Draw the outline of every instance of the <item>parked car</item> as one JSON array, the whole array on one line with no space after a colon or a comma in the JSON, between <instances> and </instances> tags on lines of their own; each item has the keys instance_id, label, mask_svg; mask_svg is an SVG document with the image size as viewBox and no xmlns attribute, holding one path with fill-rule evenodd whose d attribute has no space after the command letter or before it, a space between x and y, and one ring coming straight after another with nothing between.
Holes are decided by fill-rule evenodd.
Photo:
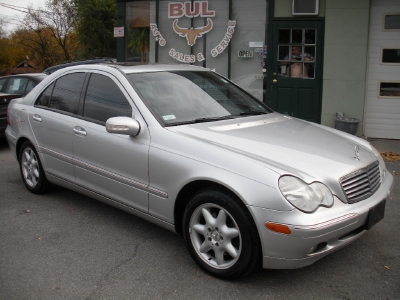
<instances>
[{"instance_id":1,"label":"parked car","mask_svg":"<svg viewBox=\"0 0 400 300\"><path fill-rule=\"evenodd\" d=\"M115 63L117 59L113 58L109 58L97 57L96 58L88 59L84 60L72 61L50 67L44 70L43 73L48 74L48 75L55 72L56 71L63 68L73 66L85 64L89 64L108 63Z\"/></svg>"},{"instance_id":2,"label":"parked car","mask_svg":"<svg viewBox=\"0 0 400 300\"><path fill-rule=\"evenodd\" d=\"M46 74L38 73L28 73L30 74L13 75L0 77L0 138L4 138L7 125L6 111L9 103L12 99L19 98L25 96L35 86L47 76Z\"/></svg>"},{"instance_id":3,"label":"parked car","mask_svg":"<svg viewBox=\"0 0 400 300\"><path fill-rule=\"evenodd\" d=\"M110 64L99 64L65 68L54 73L40 83L25 98L13 100L9 106L6 136L11 149L19 163L22 179L28 190L34 193L44 193L51 184L63 186L119 208L183 235L190 255L203 270L217 277L231 279L251 273L258 267L277 269L297 268L309 265L330 253L352 242L371 228L384 217L385 203L393 185L393 176L388 172L380 155L367 141L334 129L276 113L252 96L225 78L207 69L185 65L146 65L138 66Z\"/></svg>"}]
</instances>

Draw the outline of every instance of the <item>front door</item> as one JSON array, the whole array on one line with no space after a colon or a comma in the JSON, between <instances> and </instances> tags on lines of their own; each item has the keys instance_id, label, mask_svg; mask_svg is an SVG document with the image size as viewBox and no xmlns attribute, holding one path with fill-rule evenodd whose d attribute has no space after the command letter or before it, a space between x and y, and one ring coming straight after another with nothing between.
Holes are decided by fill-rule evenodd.
<instances>
[{"instance_id":1,"label":"front door","mask_svg":"<svg viewBox=\"0 0 400 300\"><path fill-rule=\"evenodd\" d=\"M108 197L115 201L148 213L148 187L149 183L148 158L150 136L144 121L135 106L131 105L128 95L118 80L110 75L93 71L87 86L83 107L80 112L82 116L76 119L73 128L73 143L76 183L81 186L101 195ZM140 133L135 137L127 135L113 134L106 131L105 123L108 118L120 116L132 117L132 113L136 119L140 121L141 127Z\"/></svg>"},{"instance_id":2,"label":"front door","mask_svg":"<svg viewBox=\"0 0 400 300\"><path fill-rule=\"evenodd\" d=\"M322 35L323 25L322 21L273 21L273 32L272 67L269 74L269 86L270 96L268 104L276 111L287 115L314 122L320 123L321 107L322 62Z\"/></svg>"}]
</instances>

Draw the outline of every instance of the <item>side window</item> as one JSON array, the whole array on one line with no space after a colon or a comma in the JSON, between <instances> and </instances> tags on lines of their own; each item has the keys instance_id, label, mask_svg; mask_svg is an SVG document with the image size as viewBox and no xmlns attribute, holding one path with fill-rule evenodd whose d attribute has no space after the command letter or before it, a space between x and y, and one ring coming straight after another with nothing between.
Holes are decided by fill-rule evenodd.
<instances>
[{"instance_id":1,"label":"side window","mask_svg":"<svg viewBox=\"0 0 400 300\"><path fill-rule=\"evenodd\" d=\"M25 93L29 93L36 85L36 83L32 80L28 80L28 82L26 88Z\"/></svg>"},{"instance_id":2,"label":"side window","mask_svg":"<svg viewBox=\"0 0 400 300\"><path fill-rule=\"evenodd\" d=\"M54 87L54 83L53 83L45 89L37 100L36 99L35 106L39 106L48 107L50 102L51 95Z\"/></svg>"},{"instance_id":3,"label":"side window","mask_svg":"<svg viewBox=\"0 0 400 300\"><path fill-rule=\"evenodd\" d=\"M74 73L63 76L57 79L51 99L49 107L55 109L63 111L69 113L73 114L77 114L78 106L82 88L86 73Z\"/></svg>"},{"instance_id":4,"label":"side window","mask_svg":"<svg viewBox=\"0 0 400 300\"><path fill-rule=\"evenodd\" d=\"M15 94L24 94L25 92L26 82L27 84L28 79L26 78L10 78L10 80L7 88L6 93Z\"/></svg>"},{"instance_id":5,"label":"side window","mask_svg":"<svg viewBox=\"0 0 400 300\"><path fill-rule=\"evenodd\" d=\"M103 123L108 119L112 117L123 116L132 117L132 109L129 103L117 85L110 78L103 75L96 74L92 74L88 86L84 107L83 116Z\"/></svg>"},{"instance_id":6,"label":"side window","mask_svg":"<svg viewBox=\"0 0 400 300\"><path fill-rule=\"evenodd\" d=\"M5 85L7 78L2 78L4 79L0 79L0 91L3 91L3 88L5 88Z\"/></svg>"}]
</instances>

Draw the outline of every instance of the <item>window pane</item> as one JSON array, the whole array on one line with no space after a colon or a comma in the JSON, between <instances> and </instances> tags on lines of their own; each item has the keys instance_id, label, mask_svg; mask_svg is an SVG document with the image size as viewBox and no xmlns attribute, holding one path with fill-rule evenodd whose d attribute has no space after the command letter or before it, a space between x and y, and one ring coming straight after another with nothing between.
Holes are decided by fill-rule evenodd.
<instances>
[{"instance_id":1,"label":"window pane","mask_svg":"<svg viewBox=\"0 0 400 300\"><path fill-rule=\"evenodd\" d=\"M286 61L289 60L289 46L279 46L279 57L278 59L279 61L284 60Z\"/></svg>"},{"instance_id":2,"label":"window pane","mask_svg":"<svg viewBox=\"0 0 400 300\"><path fill-rule=\"evenodd\" d=\"M292 46L291 51L291 61L302 61L302 47L300 46Z\"/></svg>"},{"instance_id":3,"label":"window pane","mask_svg":"<svg viewBox=\"0 0 400 300\"><path fill-rule=\"evenodd\" d=\"M290 77L302 78L303 77L308 77L307 73L306 75L306 70L304 70L304 68L303 63L299 62L297 63L291 63L290 66L289 71Z\"/></svg>"},{"instance_id":4,"label":"window pane","mask_svg":"<svg viewBox=\"0 0 400 300\"><path fill-rule=\"evenodd\" d=\"M316 44L316 30L314 29L306 29L305 32L305 44Z\"/></svg>"},{"instance_id":5,"label":"window pane","mask_svg":"<svg viewBox=\"0 0 400 300\"><path fill-rule=\"evenodd\" d=\"M152 41L152 46L150 43L150 1L137 1L135 2L127 3L127 31L125 36L126 42L126 60L130 62L149 62L149 53L150 47L154 46L154 38Z\"/></svg>"},{"instance_id":6,"label":"window pane","mask_svg":"<svg viewBox=\"0 0 400 300\"><path fill-rule=\"evenodd\" d=\"M25 93L28 93L29 92L35 87L36 83L34 81L30 80L29 80L26 87Z\"/></svg>"},{"instance_id":7,"label":"window pane","mask_svg":"<svg viewBox=\"0 0 400 300\"><path fill-rule=\"evenodd\" d=\"M13 78L9 80L8 86L6 92L6 93L15 94L24 94L25 92L26 82L27 84L28 79L26 78Z\"/></svg>"},{"instance_id":8,"label":"window pane","mask_svg":"<svg viewBox=\"0 0 400 300\"><path fill-rule=\"evenodd\" d=\"M380 96L387 97L400 97L400 82L381 82L380 85Z\"/></svg>"},{"instance_id":9,"label":"window pane","mask_svg":"<svg viewBox=\"0 0 400 300\"><path fill-rule=\"evenodd\" d=\"M3 84L4 85L7 79L5 77L4 79L0 79L0 90L4 89L3 88Z\"/></svg>"},{"instance_id":10,"label":"window pane","mask_svg":"<svg viewBox=\"0 0 400 300\"><path fill-rule=\"evenodd\" d=\"M400 15L386 15L385 18L385 29L400 29Z\"/></svg>"},{"instance_id":11,"label":"window pane","mask_svg":"<svg viewBox=\"0 0 400 300\"><path fill-rule=\"evenodd\" d=\"M383 49L382 54L382 62L385 63L400 63L400 49Z\"/></svg>"},{"instance_id":12,"label":"window pane","mask_svg":"<svg viewBox=\"0 0 400 300\"><path fill-rule=\"evenodd\" d=\"M289 44L290 42L290 29L280 29L279 32L279 43L282 44Z\"/></svg>"},{"instance_id":13,"label":"window pane","mask_svg":"<svg viewBox=\"0 0 400 300\"><path fill-rule=\"evenodd\" d=\"M305 46L304 49L305 49L303 57L304 59L304 61L315 61L315 46Z\"/></svg>"},{"instance_id":14,"label":"window pane","mask_svg":"<svg viewBox=\"0 0 400 300\"><path fill-rule=\"evenodd\" d=\"M55 87L52 96L50 104L50 108L52 108L74 114L76 114L78 106L81 93L82 85L84 81L86 73L72 73L74 74L69 74L57 79Z\"/></svg>"},{"instance_id":15,"label":"window pane","mask_svg":"<svg viewBox=\"0 0 400 300\"><path fill-rule=\"evenodd\" d=\"M292 29L292 44L302 44L303 40L302 41L302 36L303 30L301 29Z\"/></svg>"},{"instance_id":16,"label":"window pane","mask_svg":"<svg viewBox=\"0 0 400 300\"><path fill-rule=\"evenodd\" d=\"M97 74L92 74L88 87L84 107L84 111L83 115L88 118L105 123L111 117L123 116L132 117L132 109L129 103L117 85L108 77Z\"/></svg>"},{"instance_id":17,"label":"window pane","mask_svg":"<svg viewBox=\"0 0 400 300\"><path fill-rule=\"evenodd\" d=\"M315 63L305 63L304 66L305 70L304 77L307 78L315 78Z\"/></svg>"},{"instance_id":18,"label":"window pane","mask_svg":"<svg viewBox=\"0 0 400 300\"><path fill-rule=\"evenodd\" d=\"M49 104L50 100L54 85L54 83L53 83L45 89L37 100L35 104L35 106L43 106L47 107Z\"/></svg>"}]
</instances>

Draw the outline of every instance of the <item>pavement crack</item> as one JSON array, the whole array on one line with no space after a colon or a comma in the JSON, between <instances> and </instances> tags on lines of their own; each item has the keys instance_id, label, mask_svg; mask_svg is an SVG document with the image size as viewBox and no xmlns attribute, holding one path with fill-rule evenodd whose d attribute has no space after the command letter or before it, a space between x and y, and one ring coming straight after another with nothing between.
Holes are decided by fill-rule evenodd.
<instances>
[{"instance_id":1,"label":"pavement crack","mask_svg":"<svg viewBox=\"0 0 400 300\"><path fill-rule=\"evenodd\" d=\"M117 265L113 268L108 271L104 276L98 280L93 290L90 294L90 295L85 298L86 300L99 299L101 295L102 291L102 290L105 285L110 279L112 274L116 271L123 266L127 264L135 259L138 253L139 249L140 246L151 240L160 238L163 235L157 235L157 236L150 238L148 238L141 242L136 245L133 249L133 254L129 257L123 260Z\"/></svg>"}]
</instances>

